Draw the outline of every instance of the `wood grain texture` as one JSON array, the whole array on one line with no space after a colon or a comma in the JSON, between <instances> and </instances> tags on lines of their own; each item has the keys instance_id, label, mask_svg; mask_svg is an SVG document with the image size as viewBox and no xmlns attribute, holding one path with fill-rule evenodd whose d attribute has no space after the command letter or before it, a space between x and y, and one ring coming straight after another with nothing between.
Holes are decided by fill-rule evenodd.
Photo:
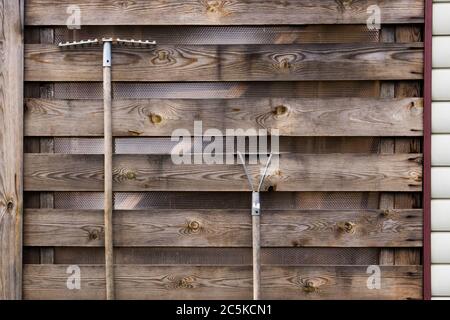
<instances>
[{"instance_id":1,"label":"wood grain texture","mask_svg":"<svg viewBox=\"0 0 450 320\"><path fill-rule=\"evenodd\" d=\"M386 43L382 44L374 43L371 44L315 44L293 45L238 45L182 46L158 46L153 49L134 49L118 48L114 50L113 59L115 64L113 70L113 81L261 81L334 80L360 80L423 79L423 43L397 44ZM56 46L48 45L30 44L25 47L25 81L102 81L102 52L97 48L90 48L62 50Z\"/></svg>"},{"instance_id":2,"label":"wood grain texture","mask_svg":"<svg viewBox=\"0 0 450 320\"><path fill-rule=\"evenodd\" d=\"M225 133L226 129L268 129L266 130L278 129L282 136L421 136L423 129L423 100L419 98L389 99L358 98L300 99L267 98L269 99L190 100L113 100L113 135L120 136L171 136L176 129L185 128L194 133L194 121L202 121L204 130L211 128L218 129ZM103 136L103 110L101 100L61 100L27 99L25 103L25 136Z\"/></svg>"},{"instance_id":3,"label":"wood grain texture","mask_svg":"<svg viewBox=\"0 0 450 320\"><path fill-rule=\"evenodd\" d=\"M290 155L280 155L279 170L271 164L262 190L297 191L420 191L422 186L422 154L379 155L349 154ZM114 171L113 191L249 191L241 164L227 165L223 164L201 165L191 164L175 165L170 156L124 155L116 155L113 161ZM103 191L103 155L63 155L25 154L24 186L26 191ZM260 175L261 165L250 165L249 172L254 179L255 186Z\"/></svg>"},{"instance_id":4,"label":"wood grain texture","mask_svg":"<svg viewBox=\"0 0 450 320\"><path fill-rule=\"evenodd\" d=\"M115 295L114 272L113 231L113 185L113 150L112 113L112 91L111 70L111 66L105 66L104 62L103 73L103 93L104 135L104 233L105 260L106 284L106 300L114 300ZM104 46L104 56L107 51L111 52L112 43L106 43ZM106 55L105 58L109 62L110 57L106 58Z\"/></svg>"},{"instance_id":5,"label":"wood grain texture","mask_svg":"<svg viewBox=\"0 0 450 320\"><path fill-rule=\"evenodd\" d=\"M366 266L301 266L289 267L263 266L261 279L262 291L262 299L418 299L422 298L421 285L422 269L418 266L381 266L382 278L382 290L371 290L367 288L368 275ZM117 265L116 270L116 285L117 299L197 299L201 300L224 299L250 299L252 295L252 276L251 267L231 266L227 267L197 266ZM105 291L104 267L98 265L81 265L81 290L67 290L66 283L69 275L66 273L67 265L24 265L24 299L103 299Z\"/></svg>"},{"instance_id":6,"label":"wood grain texture","mask_svg":"<svg viewBox=\"0 0 450 320\"><path fill-rule=\"evenodd\" d=\"M418 209L400 210L264 210L261 219L261 246L266 247L414 247L422 245L422 210ZM247 210L165 210L153 209L149 211L114 211L114 247L251 247L251 216ZM105 237L101 210L26 209L24 219L24 245L29 246L71 246L78 247L91 246L96 247L103 246Z\"/></svg>"},{"instance_id":7,"label":"wood grain texture","mask_svg":"<svg viewBox=\"0 0 450 320\"><path fill-rule=\"evenodd\" d=\"M23 0L0 0L0 300L22 299L22 242L23 178L23 98L24 94L23 85Z\"/></svg>"},{"instance_id":8,"label":"wood grain texture","mask_svg":"<svg viewBox=\"0 0 450 320\"><path fill-rule=\"evenodd\" d=\"M395 251L395 265L420 265L421 263L422 253L420 248L397 248ZM395 91L395 96L400 98L405 97L416 97L423 96L423 82L408 81L404 82L398 82ZM396 26L396 41L398 42L423 41L422 28L418 26ZM396 138L395 144L396 152L409 152L413 153L418 151L422 152L422 140L420 139L409 141L400 138ZM424 206L420 204L421 200L417 201L417 195L405 194L396 194L395 199L395 207L413 208L422 207Z\"/></svg>"},{"instance_id":9,"label":"wood grain texture","mask_svg":"<svg viewBox=\"0 0 450 320\"><path fill-rule=\"evenodd\" d=\"M44 247L40 249L40 255L39 264L54 264L54 247ZM55 35L53 28L39 28L39 43L43 43L50 44L54 43ZM55 89L53 83L43 83L39 85L39 94L41 98L51 99L54 98ZM38 195L40 199L40 208L54 208L54 192L43 192ZM41 138L40 140L39 153L54 153L54 139L51 137L47 138Z\"/></svg>"},{"instance_id":10,"label":"wood grain texture","mask_svg":"<svg viewBox=\"0 0 450 320\"><path fill-rule=\"evenodd\" d=\"M82 10L82 25L215 25L302 24L366 24L371 14L368 8L375 3L367 0L351 1L337 0L291 0L282 2L273 0L266 1L254 0L221 0L217 1L207 0L154 0L150 1L142 0L129 1L97 0L92 1L80 0L31 0L27 2L26 25L65 25L69 15L66 11L69 6L76 5ZM378 0L376 4L380 7L381 19L382 23L424 23L424 9L423 2L419 0Z\"/></svg>"}]
</instances>

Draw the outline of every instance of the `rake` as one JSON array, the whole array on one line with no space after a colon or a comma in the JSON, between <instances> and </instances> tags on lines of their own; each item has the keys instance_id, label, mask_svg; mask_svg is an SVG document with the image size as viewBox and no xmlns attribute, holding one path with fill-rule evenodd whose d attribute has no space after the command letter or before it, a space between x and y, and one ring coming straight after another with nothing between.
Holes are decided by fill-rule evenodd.
<instances>
[{"instance_id":1,"label":"rake","mask_svg":"<svg viewBox=\"0 0 450 320\"><path fill-rule=\"evenodd\" d=\"M112 49L113 45L124 46L135 48L144 48L156 45L156 41L142 40L131 40L107 38L102 38L102 40L94 39L84 40L72 42L59 43L59 47L64 48L70 48L101 47L103 44L103 89L104 111L104 206L105 259L106 299L113 300L115 296L114 291L114 269L112 216L113 206L113 194L112 190L113 178L112 166L113 148L112 121L112 75L111 71L112 65Z\"/></svg>"},{"instance_id":2,"label":"rake","mask_svg":"<svg viewBox=\"0 0 450 320\"><path fill-rule=\"evenodd\" d=\"M260 221L261 211L260 192L261 188L266 176L268 168L270 164L273 154L271 153L269 157L257 189L255 191L252 181L251 177L247 169L244 158L241 152L237 152L239 156L252 191L252 208L251 212L252 216L252 234L253 268L253 300L260 300L261 288L260 281L261 275L260 242Z\"/></svg>"}]
</instances>

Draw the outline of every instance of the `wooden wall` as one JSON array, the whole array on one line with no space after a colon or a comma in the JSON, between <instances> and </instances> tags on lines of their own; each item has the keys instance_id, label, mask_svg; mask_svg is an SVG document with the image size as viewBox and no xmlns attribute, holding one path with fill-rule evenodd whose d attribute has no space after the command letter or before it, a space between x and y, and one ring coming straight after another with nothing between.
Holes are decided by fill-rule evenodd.
<instances>
[{"instance_id":1,"label":"wooden wall","mask_svg":"<svg viewBox=\"0 0 450 320\"><path fill-rule=\"evenodd\" d=\"M58 205L59 197L86 198L103 191L103 162L100 154L64 154L56 147L59 140L94 141L103 136L101 96L96 93L101 77L101 51L95 48L60 50L55 44L62 39L66 41L90 37L151 38L159 43L153 50L116 48L113 55L115 91L113 110L113 129L116 140L138 143L169 137L175 128L191 128L194 120L202 120L205 128L280 128L282 153L279 172L271 172L264 185L262 227L263 262L262 275L262 297L270 299L421 299L423 295L421 258L422 236L423 36L424 4L422 0L375 1L381 9L381 30L366 30L367 9L374 1L299 0L286 2L246 0L218 1L126 1L28 0L25 10L25 125L24 186L25 190L23 295L25 299L105 299L102 208ZM124 210L116 200L114 227L116 296L120 299L251 299L250 194L241 165L173 165L168 153L128 154L118 152L114 157L114 189L116 196L134 200ZM65 30L67 6L76 4L81 10L82 30ZM69 290L66 286L68 264L81 266L81 290ZM368 265L381 265L382 289L367 289ZM257 180L260 166L251 166L250 170ZM156 200L145 202L146 196Z\"/></svg>"}]
</instances>

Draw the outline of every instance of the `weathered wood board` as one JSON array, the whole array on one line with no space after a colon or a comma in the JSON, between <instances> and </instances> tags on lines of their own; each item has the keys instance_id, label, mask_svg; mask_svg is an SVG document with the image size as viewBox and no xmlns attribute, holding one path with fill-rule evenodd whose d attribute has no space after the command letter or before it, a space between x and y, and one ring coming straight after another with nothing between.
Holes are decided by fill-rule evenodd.
<instances>
[{"instance_id":1,"label":"weathered wood board","mask_svg":"<svg viewBox=\"0 0 450 320\"><path fill-rule=\"evenodd\" d=\"M262 299L408 299L422 299L422 270L421 266L382 266L382 290L372 290L367 287L368 273L368 266L300 266L290 267L262 266ZM117 265L115 276L117 299L210 299L250 299L252 292L252 280L251 267L221 267L197 266ZM103 299L105 294L104 267L99 265L81 265L81 290L68 290L66 284L69 276L66 272L68 265L24 265L24 299Z\"/></svg>"},{"instance_id":2,"label":"weathered wood board","mask_svg":"<svg viewBox=\"0 0 450 320\"><path fill-rule=\"evenodd\" d=\"M176 129L185 128L194 134L194 121L201 121L204 129L212 128L221 130L224 134L229 129L279 130L279 134L285 136L421 136L423 132L423 100L419 98L391 99L353 98L302 99L264 98L259 99L201 100L159 100L155 99L145 100L113 100L113 135L118 136L171 136ZM27 99L25 103L25 136L103 136L103 106L101 100L61 100Z\"/></svg>"},{"instance_id":3,"label":"weathered wood board","mask_svg":"<svg viewBox=\"0 0 450 320\"><path fill-rule=\"evenodd\" d=\"M423 43L394 44L356 43L354 44L313 44L291 45L249 45L157 46L153 49L138 49L116 48L113 55L113 81L248 81L339 80L382 80L423 79ZM25 47L25 81L102 81L102 51L98 48L68 49L64 50L53 45L30 44Z\"/></svg>"},{"instance_id":4,"label":"weathered wood board","mask_svg":"<svg viewBox=\"0 0 450 320\"><path fill-rule=\"evenodd\" d=\"M66 12L72 6L81 10L81 25L229 25L264 25L303 24L366 24L373 13L369 6L377 4L380 9L382 23L424 23L424 8L423 1L417 0L379 0L375 2L367 0L352 1L314 0L291 0L282 2L273 0L266 1L250 0L213 1L209 0L152 0L118 1L110 0L27 0L26 25L64 25L74 10Z\"/></svg>"},{"instance_id":5,"label":"weathered wood board","mask_svg":"<svg viewBox=\"0 0 450 320\"><path fill-rule=\"evenodd\" d=\"M418 209L398 210L266 210L261 218L261 246L268 247L413 247L422 245L422 210ZM114 228L114 245L126 247L251 247L251 217L248 210L152 210L137 211L114 211L113 218ZM24 219L24 246L104 246L103 211L97 210L26 209Z\"/></svg>"},{"instance_id":6,"label":"weathered wood board","mask_svg":"<svg viewBox=\"0 0 450 320\"><path fill-rule=\"evenodd\" d=\"M280 155L279 168L271 166L263 186L263 190L272 189L278 191L404 191L412 192L422 190L422 154L376 155L354 154L329 154L307 155L287 154ZM171 156L123 155L115 155L113 162L113 187L115 191L250 191L240 162L232 165L220 164L205 165L199 164L189 164L177 165L173 163ZM103 155L31 154L25 154L24 186L26 191L103 191ZM249 165L249 171L256 185L260 175L261 165Z\"/></svg>"},{"instance_id":7,"label":"weathered wood board","mask_svg":"<svg viewBox=\"0 0 450 320\"><path fill-rule=\"evenodd\" d=\"M23 1L17 0L0 0L0 300L7 299L20 299L22 295L22 235L23 185L22 181L23 173L23 93Z\"/></svg>"}]
</instances>

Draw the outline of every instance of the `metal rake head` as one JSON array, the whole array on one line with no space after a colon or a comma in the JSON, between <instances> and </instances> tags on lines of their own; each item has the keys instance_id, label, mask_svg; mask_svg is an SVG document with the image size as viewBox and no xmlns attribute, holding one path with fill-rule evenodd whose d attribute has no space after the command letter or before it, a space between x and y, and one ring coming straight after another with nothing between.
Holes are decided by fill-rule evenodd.
<instances>
[{"instance_id":1,"label":"metal rake head","mask_svg":"<svg viewBox=\"0 0 450 320\"><path fill-rule=\"evenodd\" d=\"M89 46L98 45L100 44L100 41L97 39L89 39L87 40L76 41L70 42L61 42L57 45L60 47L66 48L79 47L77 46L85 47Z\"/></svg>"},{"instance_id":2,"label":"metal rake head","mask_svg":"<svg viewBox=\"0 0 450 320\"><path fill-rule=\"evenodd\" d=\"M104 38L100 40L98 39L92 39L76 41L68 42L60 42L58 47L68 48L72 48L82 46L80 47L85 47L99 45L103 43L108 42L114 45L121 46L126 46L130 47L143 48L152 46L157 45L155 41L146 40L124 39L116 38L118 39L110 38Z\"/></svg>"},{"instance_id":3,"label":"metal rake head","mask_svg":"<svg viewBox=\"0 0 450 320\"><path fill-rule=\"evenodd\" d=\"M156 41L144 40L124 39L117 38L116 43L118 45L123 46L142 47L147 47L151 46L156 45Z\"/></svg>"}]
</instances>

